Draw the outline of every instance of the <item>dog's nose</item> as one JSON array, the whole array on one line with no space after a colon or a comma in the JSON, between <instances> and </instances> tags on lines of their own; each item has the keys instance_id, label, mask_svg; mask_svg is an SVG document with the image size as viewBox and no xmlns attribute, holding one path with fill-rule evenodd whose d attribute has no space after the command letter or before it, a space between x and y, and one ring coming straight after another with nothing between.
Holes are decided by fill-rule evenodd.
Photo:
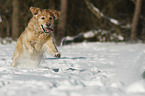
<instances>
[{"instance_id":1,"label":"dog's nose","mask_svg":"<svg viewBox=\"0 0 145 96\"><path fill-rule=\"evenodd\" d=\"M51 26L51 23L46 23L46 26L49 26L47 27Z\"/></svg>"}]
</instances>

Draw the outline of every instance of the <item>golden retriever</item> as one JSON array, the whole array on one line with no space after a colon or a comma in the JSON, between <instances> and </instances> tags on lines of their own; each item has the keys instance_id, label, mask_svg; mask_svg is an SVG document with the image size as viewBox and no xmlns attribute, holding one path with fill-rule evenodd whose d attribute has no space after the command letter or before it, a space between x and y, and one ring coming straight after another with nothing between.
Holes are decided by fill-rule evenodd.
<instances>
[{"instance_id":1,"label":"golden retriever","mask_svg":"<svg viewBox=\"0 0 145 96\"><path fill-rule=\"evenodd\" d=\"M11 66L14 67L38 67L38 65L39 65L44 52L47 50L51 55L56 57L60 58L61 55L58 51L54 42L53 33L53 28L54 20L58 19L60 15L60 12L55 10L45 9L36 8L34 7L30 7L30 11L32 12L33 16L29 22L27 28L26 26L25 30L20 36L17 41L17 42L14 54L13 59Z\"/></svg>"}]
</instances>

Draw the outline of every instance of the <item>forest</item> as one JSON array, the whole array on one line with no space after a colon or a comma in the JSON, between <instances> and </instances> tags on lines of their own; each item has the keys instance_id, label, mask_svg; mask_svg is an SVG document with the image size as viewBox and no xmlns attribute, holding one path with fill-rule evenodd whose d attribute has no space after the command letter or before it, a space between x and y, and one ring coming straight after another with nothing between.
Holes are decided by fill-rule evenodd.
<instances>
[{"instance_id":1,"label":"forest","mask_svg":"<svg viewBox=\"0 0 145 96\"><path fill-rule=\"evenodd\" d=\"M50 9L62 11L60 12L64 14L62 14L59 20L55 21L55 30L54 35L58 44L59 44L62 38L69 36L73 37L76 39L72 39L76 42L80 42L85 40L90 41L99 41L104 42L113 41L117 42L124 41L130 41L135 42L139 40L143 42L145 41L145 11L144 13L145 7L145 1L143 0L89 0L37 0L0 0L0 31L1 43L3 39L8 37L14 39L12 40L16 40L24 30L28 23L32 15L29 9L31 6L36 7L43 9ZM88 34L93 34L90 36L85 36Z\"/></svg>"}]
</instances>

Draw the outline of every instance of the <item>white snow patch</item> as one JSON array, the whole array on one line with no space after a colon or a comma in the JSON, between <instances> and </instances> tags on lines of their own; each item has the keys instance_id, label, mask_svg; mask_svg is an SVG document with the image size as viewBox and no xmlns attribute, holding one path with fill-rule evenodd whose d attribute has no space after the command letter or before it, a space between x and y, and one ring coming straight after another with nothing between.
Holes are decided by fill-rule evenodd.
<instances>
[{"instance_id":1,"label":"white snow patch","mask_svg":"<svg viewBox=\"0 0 145 96\"><path fill-rule=\"evenodd\" d=\"M123 25L120 27L125 28L127 29L131 28L131 24L127 23L129 24Z\"/></svg>"},{"instance_id":2,"label":"white snow patch","mask_svg":"<svg viewBox=\"0 0 145 96\"><path fill-rule=\"evenodd\" d=\"M65 39L68 40L72 40L70 41L74 40L74 37L68 36L67 35Z\"/></svg>"},{"instance_id":3,"label":"white snow patch","mask_svg":"<svg viewBox=\"0 0 145 96\"><path fill-rule=\"evenodd\" d=\"M104 15L99 9L92 4L91 5L95 11L101 15L102 18Z\"/></svg>"},{"instance_id":4,"label":"white snow patch","mask_svg":"<svg viewBox=\"0 0 145 96\"><path fill-rule=\"evenodd\" d=\"M145 60L144 62L145 54L145 45L141 43L134 44L118 43L108 43L92 42L90 43L85 42L64 46L62 48L62 57L58 59L52 57L46 53L44 58L41 63L39 68L26 69L24 68L14 68L10 66L11 64L14 51L16 43L1 45L0 43L0 95L3 96L42 96L40 95L47 96L59 96L57 95L64 96L145 96L145 81L142 77L142 75L145 70Z\"/></svg>"},{"instance_id":5,"label":"white snow patch","mask_svg":"<svg viewBox=\"0 0 145 96\"><path fill-rule=\"evenodd\" d=\"M124 41L124 37L120 35L118 35L118 39L122 41L123 39Z\"/></svg>"},{"instance_id":6,"label":"white snow patch","mask_svg":"<svg viewBox=\"0 0 145 96\"><path fill-rule=\"evenodd\" d=\"M142 81L138 81L132 84L127 87L127 92L132 93L145 93L145 80L140 80Z\"/></svg>"},{"instance_id":7,"label":"white snow patch","mask_svg":"<svg viewBox=\"0 0 145 96\"><path fill-rule=\"evenodd\" d=\"M94 31L89 31L85 33L82 35L86 38L90 38L95 36L97 32L98 31L92 32Z\"/></svg>"},{"instance_id":8,"label":"white snow patch","mask_svg":"<svg viewBox=\"0 0 145 96\"><path fill-rule=\"evenodd\" d=\"M110 18L110 22L116 25L119 25L120 24L119 21L115 20L117 19Z\"/></svg>"}]
</instances>

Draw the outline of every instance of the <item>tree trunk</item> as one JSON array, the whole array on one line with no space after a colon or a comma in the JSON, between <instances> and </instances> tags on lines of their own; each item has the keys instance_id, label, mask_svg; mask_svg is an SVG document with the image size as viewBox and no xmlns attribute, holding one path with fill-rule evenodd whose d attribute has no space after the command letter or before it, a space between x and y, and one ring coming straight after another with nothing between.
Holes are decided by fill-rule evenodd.
<instances>
[{"instance_id":1,"label":"tree trunk","mask_svg":"<svg viewBox=\"0 0 145 96\"><path fill-rule=\"evenodd\" d=\"M55 1L53 0L49 0L49 8L54 10L55 8Z\"/></svg>"},{"instance_id":2,"label":"tree trunk","mask_svg":"<svg viewBox=\"0 0 145 96\"><path fill-rule=\"evenodd\" d=\"M67 0L61 0L61 14L58 26L57 31L57 38L56 36L57 42L56 41L57 45L60 45L61 41L61 40L65 35L65 28L66 24L67 12Z\"/></svg>"},{"instance_id":3,"label":"tree trunk","mask_svg":"<svg viewBox=\"0 0 145 96\"><path fill-rule=\"evenodd\" d=\"M4 37L4 24L2 18L2 16L0 16L0 37Z\"/></svg>"},{"instance_id":4,"label":"tree trunk","mask_svg":"<svg viewBox=\"0 0 145 96\"><path fill-rule=\"evenodd\" d=\"M13 0L13 8L12 21L12 38L14 39L18 38L19 34L19 0Z\"/></svg>"},{"instance_id":5,"label":"tree trunk","mask_svg":"<svg viewBox=\"0 0 145 96\"><path fill-rule=\"evenodd\" d=\"M3 16L3 18L6 24L6 35L4 36L9 37L10 37L10 28L9 23L6 17L7 16Z\"/></svg>"},{"instance_id":6,"label":"tree trunk","mask_svg":"<svg viewBox=\"0 0 145 96\"><path fill-rule=\"evenodd\" d=\"M137 0L136 3L136 5L133 18L132 22L131 31L131 40L132 42L137 40L137 30L139 18L140 13L141 9L141 4L142 0Z\"/></svg>"}]
</instances>

